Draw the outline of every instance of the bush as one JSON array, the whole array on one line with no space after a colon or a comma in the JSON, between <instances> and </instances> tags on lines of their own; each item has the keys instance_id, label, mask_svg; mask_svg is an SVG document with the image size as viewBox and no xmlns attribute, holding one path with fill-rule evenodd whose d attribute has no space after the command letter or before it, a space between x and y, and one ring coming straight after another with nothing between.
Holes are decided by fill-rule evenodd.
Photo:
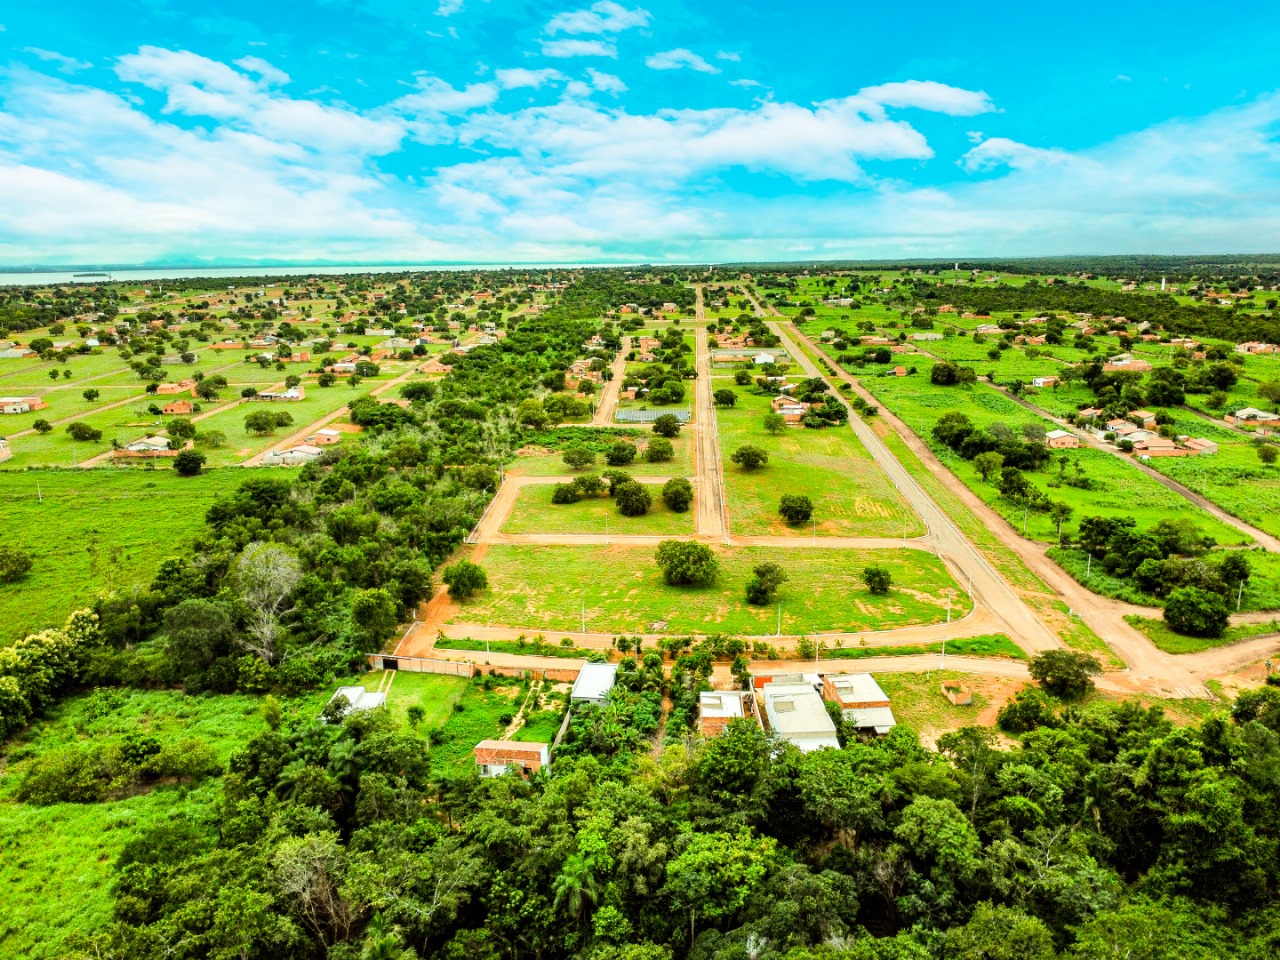
<instances>
[{"instance_id":1,"label":"bush","mask_svg":"<svg viewBox=\"0 0 1280 960\"><path fill-rule=\"evenodd\" d=\"M714 582L718 574L718 561L713 551L705 545L693 542L666 540L659 545L655 558L667 584L675 586L704 585Z\"/></svg>"},{"instance_id":2,"label":"bush","mask_svg":"<svg viewBox=\"0 0 1280 960\"><path fill-rule=\"evenodd\" d=\"M469 597L478 591L488 588L487 576L481 567L468 560L461 560L445 567L442 574L442 581L448 585L451 596L461 599Z\"/></svg>"},{"instance_id":3,"label":"bush","mask_svg":"<svg viewBox=\"0 0 1280 960\"><path fill-rule=\"evenodd\" d=\"M673 414L662 414L654 420L652 427L652 431L662 437L670 439L678 436L681 430L681 424L679 419Z\"/></svg>"},{"instance_id":4,"label":"bush","mask_svg":"<svg viewBox=\"0 0 1280 960\"><path fill-rule=\"evenodd\" d=\"M33 559L32 555L17 547L6 545L0 545L0 583L11 583L23 578L30 570L33 564Z\"/></svg>"},{"instance_id":5,"label":"bush","mask_svg":"<svg viewBox=\"0 0 1280 960\"><path fill-rule=\"evenodd\" d=\"M172 462L175 472L182 476L194 476L200 474L201 470L207 459L204 454L193 449L180 451Z\"/></svg>"},{"instance_id":6,"label":"bush","mask_svg":"<svg viewBox=\"0 0 1280 960\"><path fill-rule=\"evenodd\" d=\"M1215 638L1221 636L1229 621L1229 609L1224 599L1218 594L1193 586L1185 586L1171 591L1165 603L1163 618L1170 628L1181 634L1200 637Z\"/></svg>"},{"instance_id":7,"label":"bush","mask_svg":"<svg viewBox=\"0 0 1280 960\"><path fill-rule=\"evenodd\" d=\"M756 565L753 570L753 578L746 584L745 593L748 603L756 605L766 605L772 602L780 585L788 579L786 573L778 563L767 562Z\"/></svg>"},{"instance_id":8,"label":"bush","mask_svg":"<svg viewBox=\"0 0 1280 960\"><path fill-rule=\"evenodd\" d=\"M801 524L810 520L813 512L813 504L810 498L804 495L784 494L780 501L779 511L783 518L790 524Z\"/></svg>"},{"instance_id":9,"label":"bush","mask_svg":"<svg viewBox=\"0 0 1280 960\"><path fill-rule=\"evenodd\" d=\"M623 466L631 464L635 460L637 453L637 448L634 444L624 441L619 441L612 444L606 452L606 461L611 466Z\"/></svg>"},{"instance_id":10,"label":"bush","mask_svg":"<svg viewBox=\"0 0 1280 960\"><path fill-rule=\"evenodd\" d=\"M865 568L862 574L862 579L871 593L881 595L888 594L892 585L892 575L888 569L880 566L870 566Z\"/></svg>"},{"instance_id":11,"label":"bush","mask_svg":"<svg viewBox=\"0 0 1280 960\"><path fill-rule=\"evenodd\" d=\"M671 461L674 456L674 447L669 439L659 437L650 441L645 452L645 458L647 462L654 463Z\"/></svg>"},{"instance_id":12,"label":"bush","mask_svg":"<svg viewBox=\"0 0 1280 960\"><path fill-rule=\"evenodd\" d=\"M733 407L736 403L737 395L735 391L725 388L714 390L713 399L716 406Z\"/></svg>"},{"instance_id":13,"label":"bush","mask_svg":"<svg viewBox=\"0 0 1280 960\"><path fill-rule=\"evenodd\" d=\"M644 516L652 505L652 499L651 495L644 485L633 480L619 485L613 493L620 512L625 516Z\"/></svg>"},{"instance_id":14,"label":"bush","mask_svg":"<svg viewBox=\"0 0 1280 960\"><path fill-rule=\"evenodd\" d=\"M577 483L561 483L554 486L551 500L552 504L561 505L577 503L583 499L583 490Z\"/></svg>"},{"instance_id":15,"label":"bush","mask_svg":"<svg viewBox=\"0 0 1280 960\"><path fill-rule=\"evenodd\" d=\"M731 455L731 461L747 470L759 469L768 463L768 453L759 447L748 444L740 447Z\"/></svg>"},{"instance_id":16,"label":"bush","mask_svg":"<svg viewBox=\"0 0 1280 960\"><path fill-rule=\"evenodd\" d=\"M686 512L693 501L693 487L687 479L677 477L667 481L662 490L663 500L670 509L676 512Z\"/></svg>"},{"instance_id":17,"label":"bush","mask_svg":"<svg viewBox=\"0 0 1280 960\"><path fill-rule=\"evenodd\" d=\"M1031 688L1025 688L1016 694L1014 700L1002 707L997 715L997 725L1007 733L1024 733L1040 727L1053 727L1059 724L1058 718L1054 712L1052 704L1042 691Z\"/></svg>"},{"instance_id":18,"label":"bush","mask_svg":"<svg viewBox=\"0 0 1280 960\"><path fill-rule=\"evenodd\" d=\"M571 447L562 453L562 460L571 469L582 469L595 463L596 454L585 447Z\"/></svg>"},{"instance_id":19,"label":"bush","mask_svg":"<svg viewBox=\"0 0 1280 960\"><path fill-rule=\"evenodd\" d=\"M101 430L92 427L86 423L77 421L70 424L66 427L66 431L72 438L75 442L97 442L101 440L103 434Z\"/></svg>"},{"instance_id":20,"label":"bush","mask_svg":"<svg viewBox=\"0 0 1280 960\"><path fill-rule=\"evenodd\" d=\"M1101 673L1101 665L1093 656L1066 650L1051 650L1032 658L1029 667L1030 675L1048 691L1064 699L1073 699L1083 695L1093 688L1092 677Z\"/></svg>"}]
</instances>

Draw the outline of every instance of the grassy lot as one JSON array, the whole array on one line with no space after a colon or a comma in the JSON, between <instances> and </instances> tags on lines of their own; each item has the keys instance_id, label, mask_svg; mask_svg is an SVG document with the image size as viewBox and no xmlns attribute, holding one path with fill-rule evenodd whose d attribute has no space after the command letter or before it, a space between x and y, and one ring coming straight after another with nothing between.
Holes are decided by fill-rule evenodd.
<instances>
[{"instance_id":1,"label":"grassy lot","mask_svg":"<svg viewBox=\"0 0 1280 960\"><path fill-rule=\"evenodd\" d=\"M421 706L424 711L422 729L430 729L443 725L452 716L453 706L463 695L469 682L464 678L437 674L397 671L386 699L387 709L403 729L408 726L407 713L410 706ZM375 691L383 681L386 671L375 671L363 675L357 682L367 690Z\"/></svg>"},{"instance_id":2,"label":"grassy lot","mask_svg":"<svg viewBox=\"0 0 1280 960\"><path fill-rule=\"evenodd\" d=\"M233 491L256 471L234 470L210 471L195 478L182 478L170 471L107 469L0 473L0 508L7 520L9 540L33 554L35 562L26 579L0 586L0 645L47 626L61 626L70 610L91 601L99 592L149 582L159 562L179 552L181 545L203 527L205 512L215 499ZM290 477L294 471L275 467L271 476Z\"/></svg>"},{"instance_id":3,"label":"grassy lot","mask_svg":"<svg viewBox=\"0 0 1280 960\"><path fill-rule=\"evenodd\" d=\"M1026 653L1005 634L999 633L953 640L946 643L945 651L957 655L995 657L1014 659L1026 659ZM943 643L939 643L911 646L868 646L844 647L823 650L820 656L827 659L860 659L883 656L904 656L936 653L943 654Z\"/></svg>"},{"instance_id":4,"label":"grassy lot","mask_svg":"<svg viewBox=\"0 0 1280 960\"><path fill-rule=\"evenodd\" d=\"M545 656L570 659L586 659L593 651L576 647L571 644L567 646L560 644L553 645L543 640L515 641L493 640L489 641L464 638L439 638L434 645L435 649Z\"/></svg>"},{"instance_id":5,"label":"grassy lot","mask_svg":"<svg viewBox=\"0 0 1280 960\"><path fill-rule=\"evenodd\" d=\"M1253 637L1280 632L1280 621L1274 620L1268 623L1245 624L1228 627L1220 638L1191 637L1174 632L1163 620L1127 614L1124 619L1148 637L1160 649L1169 654L1195 653L1228 645Z\"/></svg>"},{"instance_id":6,"label":"grassy lot","mask_svg":"<svg viewBox=\"0 0 1280 960\"><path fill-rule=\"evenodd\" d=\"M661 484L645 484L653 499L653 504L646 516L628 517L620 513L614 501L606 495L589 498L573 504L552 504L553 484L525 486L520 491L502 531L511 534L604 534L606 518L610 535L690 535L694 533L696 504L681 514L671 510L661 499Z\"/></svg>"},{"instance_id":7,"label":"grassy lot","mask_svg":"<svg viewBox=\"0 0 1280 960\"><path fill-rule=\"evenodd\" d=\"M686 429L673 440L674 456L672 461L651 464L643 461L643 447L654 434L649 429L628 431L625 439L635 444L641 452L637 460L623 469L634 476L692 476L694 443L692 431ZM527 453L520 454L507 466L512 472L527 476L559 476L571 473L562 458L563 449L551 449L543 447L529 447ZM590 446L598 451L596 466L587 469L598 472L611 468L604 461L603 451L618 438L601 431L596 431L601 437Z\"/></svg>"},{"instance_id":8,"label":"grassy lot","mask_svg":"<svg viewBox=\"0 0 1280 960\"><path fill-rule=\"evenodd\" d=\"M953 595L953 617L964 616L970 608L968 599L936 558L921 552L746 548L718 549L721 576L715 585L698 589L665 586L650 547L612 546L558 546L552 555L544 546L492 545L483 559L491 589L463 603L454 621L525 627L554 634L581 630L584 601L587 630L623 634L646 632L772 634L777 630L778 606L751 607L742 594L753 565L769 560L781 564L791 577L777 595L782 605L782 632L789 634L874 630L945 621L948 589ZM875 563L891 570L895 587L887 597L872 596L861 582L861 569Z\"/></svg>"},{"instance_id":9,"label":"grassy lot","mask_svg":"<svg viewBox=\"0 0 1280 960\"><path fill-rule=\"evenodd\" d=\"M770 411L770 399L740 390L735 407L718 409L717 417L731 532L741 535L812 535L812 524L791 528L778 514L779 497L786 492L811 497L819 536L903 536L916 536L925 532L922 524L847 425L817 430L793 427L776 436L763 428L763 416ZM750 472L729 461L734 451L749 443L769 452L769 463L763 468ZM717 390L732 381L715 381Z\"/></svg>"},{"instance_id":10,"label":"grassy lot","mask_svg":"<svg viewBox=\"0 0 1280 960\"><path fill-rule=\"evenodd\" d=\"M948 731L976 724L979 716L988 703L988 699L981 690L982 678L954 671L936 670L927 675L906 673L884 673L876 675L877 683L890 699L895 718L899 724L912 728L923 738L931 738ZM963 706L954 705L942 694L941 685L944 681L961 683L973 693L973 703Z\"/></svg>"},{"instance_id":11,"label":"grassy lot","mask_svg":"<svg viewBox=\"0 0 1280 960\"><path fill-rule=\"evenodd\" d=\"M1202 530L1224 545L1248 542L1244 534L1205 513L1126 462L1104 451L1083 448L1055 452L1055 460L1065 457L1071 470L1077 462L1095 485L1091 491L1064 485L1049 487L1058 474L1055 465L1025 475L1029 481L1052 500L1065 502L1075 509L1072 517L1063 527L1064 534L1075 535L1080 519L1091 515L1133 517L1141 530L1171 516L1192 518ZM954 388L932 386L923 375L911 378L870 378L863 383L906 423L973 492L999 512L1019 532L1023 530L1024 511L1000 495L993 485L983 481L971 464L933 440L930 430L943 413L961 409L979 428L1001 421L1018 430L1024 422L1045 422L990 387ZM1047 513L1026 514L1026 537L1042 542L1057 542L1057 527Z\"/></svg>"},{"instance_id":12,"label":"grassy lot","mask_svg":"<svg viewBox=\"0 0 1280 960\"><path fill-rule=\"evenodd\" d=\"M461 695L455 702L443 727L423 727L430 732L434 744L430 750L433 777L442 777L465 772L473 763L472 749L480 740L500 738L509 720L517 713L523 686L507 678L484 678L492 683L492 689L486 690L478 677L467 683Z\"/></svg>"},{"instance_id":13,"label":"grassy lot","mask_svg":"<svg viewBox=\"0 0 1280 960\"><path fill-rule=\"evenodd\" d=\"M216 779L191 787L161 787L121 800L90 804L65 803L39 807L9 801L25 763L47 751L93 740L109 740L140 729L164 741L198 736L210 744L223 762L245 741L266 729L259 698L244 696L189 697L177 691L121 691L119 704L107 711L92 709L95 700L89 694L65 700L8 745L4 758L5 775L0 781L0 881L4 906L0 911L0 957L61 957L66 936L98 930L111 920L111 863L140 828L177 817L202 819L220 790ZM325 699L321 694L283 702L286 714L308 716L318 712Z\"/></svg>"}]
</instances>

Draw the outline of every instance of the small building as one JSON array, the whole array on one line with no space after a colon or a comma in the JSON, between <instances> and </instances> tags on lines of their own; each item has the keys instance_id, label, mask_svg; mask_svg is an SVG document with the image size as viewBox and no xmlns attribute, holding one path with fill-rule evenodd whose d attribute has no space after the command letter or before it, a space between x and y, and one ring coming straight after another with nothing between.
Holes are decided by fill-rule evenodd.
<instances>
[{"instance_id":1,"label":"small building","mask_svg":"<svg viewBox=\"0 0 1280 960\"><path fill-rule=\"evenodd\" d=\"M810 404L781 393L771 401L771 407L774 413L779 413L787 424L800 424L810 408Z\"/></svg>"},{"instance_id":2,"label":"small building","mask_svg":"<svg viewBox=\"0 0 1280 960\"><path fill-rule=\"evenodd\" d=\"M751 361L755 366L763 366L778 362L778 358L771 354L762 352L752 356Z\"/></svg>"},{"instance_id":3,"label":"small building","mask_svg":"<svg viewBox=\"0 0 1280 960\"><path fill-rule=\"evenodd\" d=\"M753 682L770 730L793 744L804 753L824 748L839 749L835 726L815 685L800 674L785 674L769 677L754 677Z\"/></svg>"},{"instance_id":4,"label":"small building","mask_svg":"<svg viewBox=\"0 0 1280 960\"><path fill-rule=\"evenodd\" d=\"M158 459L176 457L179 451L171 448L169 438L161 436L147 436L112 450L111 455L113 459ZM190 447L190 440L183 448Z\"/></svg>"},{"instance_id":5,"label":"small building","mask_svg":"<svg viewBox=\"0 0 1280 960\"><path fill-rule=\"evenodd\" d=\"M699 731L704 737L718 736L733 720L755 717L755 703L752 694L746 691L705 691L699 694L698 710L699 714Z\"/></svg>"},{"instance_id":6,"label":"small building","mask_svg":"<svg viewBox=\"0 0 1280 960\"><path fill-rule=\"evenodd\" d=\"M1256 408L1245 407L1223 417L1226 423L1238 426L1274 426L1280 419L1280 415ZM4 399L0 399L0 404L4 403Z\"/></svg>"},{"instance_id":7,"label":"small building","mask_svg":"<svg viewBox=\"0 0 1280 960\"><path fill-rule=\"evenodd\" d=\"M319 430L315 433L305 438L304 442L317 447L334 444L340 441L342 436L342 432L331 428L324 428Z\"/></svg>"},{"instance_id":8,"label":"small building","mask_svg":"<svg viewBox=\"0 0 1280 960\"><path fill-rule=\"evenodd\" d=\"M480 742L472 749L479 777L498 777L517 769L523 777L527 777L549 767L550 745L546 743L488 739Z\"/></svg>"},{"instance_id":9,"label":"small building","mask_svg":"<svg viewBox=\"0 0 1280 960\"><path fill-rule=\"evenodd\" d=\"M1180 438L1185 448L1193 454L1213 455L1218 453L1218 444L1210 440L1203 438L1191 438Z\"/></svg>"},{"instance_id":10,"label":"small building","mask_svg":"<svg viewBox=\"0 0 1280 960\"><path fill-rule=\"evenodd\" d=\"M934 332L919 332L911 335L911 339L915 341L939 341L944 338L942 333Z\"/></svg>"},{"instance_id":11,"label":"small building","mask_svg":"<svg viewBox=\"0 0 1280 960\"><path fill-rule=\"evenodd\" d=\"M1076 416L1080 419L1092 419L1100 416L1104 411L1100 408L1087 407L1078 411Z\"/></svg>"},{"instance_id":12,"label":"small building","mask_svg":"<svg viewBox=\"0 0 1280 960\"><path fill-rule=\"evenodd\" d=\"M186 379L172 383L161 383L157 386L156 395L175 395L185 393L195 396L196 392L196 381L193 379Z\"/></svg>"},{"instance_id":13,"label":"small building","mask_svg":"<svg viewBox=\"0 0 1280 960\"><path fill-rule=\"evenodd\" d=\"M1060 380L1054 376L1044 376L1042 377L1036 377L1032 379L1032 386L1038 388L1049 388L1055 386Z\"/></svg>"},{"instance_id":14,"label":"small building","mask_svg":"<svg viewBox=\"0 0 1280 960\"><path fill-rule=\"evenodd\" d=\"M1076 435L1064 430L1053 430L1047 432L1045 436L1045 443L1047 447L1055 449L1074 449L1079 447L1080 441Z\"/></svg>"},{"instance_id":15,"label":"small building","mask_svg":"<svg viewBox=\"0 0 1280 960\"><path fill-rule=\"evenodd\" d=\"M8 460L12 455L12 451L8 440L0 437L0 462Z\"/></svg>"},{"instance_id":16,"label":"small building","mask_svg":"<svg viewBox=\"0 0 1280 960\"><path fill-rule=\"evenodd\" d=\"M1149 411L1143 410L1129 411L1128 419L1144 429L1149 430L1155 430L1158 426L1155 415Z\"/></svg>"},{"instance_id":17,"label":"small building","mask_svg":"<svg viewBox=\"0 0 1280 960\"><path fill-rule=\"evenodd\" d=\"M340 686L331 697L328 703L333 704L341 698L347 702L341 713L345 715L354 711L362 711L384 706L386 701L386 693L368 691L359 685Z\"/></svg>"},{"instance_id":18,"label":"small building","mask_svg":"<svg viewBox=\"0 0 1280 960\"><path fill-rule=\"evenodd\" d=\"M844 720L859 730L885 734L897 724L888 698L870 673L829 675L823 677L823 696L829 701L839 705Z\"/></svg>"},{"instance_id":19,"label":"small building","mask_svg":"<svg viewBox=\"0 0 1280 960\"><path fill-rule=\"evenodd\" d=\"M192 413L194 408L192 402L187 399L181 399L170 402L162 407L162 413L166 415L187 415Z\"/></svg>"},{"instance_id":20,"label":"small building","mask_svg":"<svg viewBox=\"0 0 1280 960\"><path fill-rule=\"evenodd\" d=\"M0 414L24 414L45 408L47 404L38 396L26 396L24 397L0 397Z\"/></svg>"},{"instance_id":21,"label":"small building","mask_svg":"<svg viewBox=\"0 0 1280 960\"><path fill-rule=\"evenodd\" d=\"M268 452L263 458L264 465L303 465L317 459L324 451L319 447L304 443L285 450Z\"/></svg>"},{"instance_id":22,"label":"small building","mask_svg":"<svg viewBox=\"0 0 1280 960\"><path fill-rule=\"evenodd\" d=\"M1106 430L1115 434L1118 438L1122 438L1138 432L1140 428L1128 420L1120 418L1116 418L1106 422Z\"/></svg>"},{"instance_id":23,"label":"small building","mask_svg":"<svg viewBox=\"0 0 1280 960\"><path fill-rule=\"evenodd\" d=\"M1185 455L1185 451L1179 448L1173 440L1156 435L1150 435L1144 438L1133 441L1133 450L1135 454L1148 457L1164 457Z\"/></svg>"},{"instance_id":24,"label":"small building","mask_svg":"<svg viewBox=\"0 0 1280 960\"><path fill-rule=\"evenodd\" d=\"M907 369L901 365L893 367L892 375L896 377L903 377L907 376Z\"/></svg>"},{"instance_id":25,"label":"small building","mask_svg":"<svg viewBox=\"0 0 1280 960\"><path fill-rule=\"evenodd\" d=\"M260 391L251 399L269 402L281 401L288 402L299 401L305 398L305 392L303 387L299 385L282 391Z\"/></svg>"},{"instance_id":26,"label":"small building","mask_svg":"<svg viewBox=\"0 0 1280 960\"><path fill-rule=\"evenodd\" d=\"M614 664L588 662L583 665L571 689L570 698L571 704L580 703L602 704L615 684L618 666Z\"/></svg>"}]
</instances>

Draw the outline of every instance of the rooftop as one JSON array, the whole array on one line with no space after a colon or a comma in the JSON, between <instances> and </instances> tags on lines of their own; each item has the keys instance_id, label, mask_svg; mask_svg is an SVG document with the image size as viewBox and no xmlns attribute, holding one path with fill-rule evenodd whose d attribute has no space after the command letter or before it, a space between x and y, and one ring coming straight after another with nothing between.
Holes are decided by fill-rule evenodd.
<instances>
[{"instance_id":1,"label":"rooftop","mask_svg":"<svg viewBox=\"0 0 1280 960\"><path fill-rule=\"evenodd\" d=\"M572 687L571 700L602 700L614 686L618 668L616 664L593 663L585 663L581 669Z\"/></svg>"}]
</instances>

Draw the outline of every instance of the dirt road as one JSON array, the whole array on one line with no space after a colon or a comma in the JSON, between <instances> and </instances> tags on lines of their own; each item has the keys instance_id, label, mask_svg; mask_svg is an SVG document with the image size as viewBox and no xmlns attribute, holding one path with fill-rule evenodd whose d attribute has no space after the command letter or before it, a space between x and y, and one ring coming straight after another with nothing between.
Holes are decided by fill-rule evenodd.
<instances>
[{"instance_id":1,"label":"dirt road","mask_svg":"<svg viewBox=\"0 0 1280 960\"><path fill-rule=\"evenodd\" d=\"M695 368L698 376L695 382L695 416L700 426L695 435L695 475L698 481L698 489L703 493L697 505L698 515L696 528L700 534L710 539L728 539L729 529L725 499L723 476L713 395L710 354L706 339L703 285L695 286L696 297Z\"/></svg>"},{"instance_id":2,"label":"dirt road","mask_svg":"<svg viewBox=\"0 0 1280 960\"><path fill-rule=\"evenodd\" d=\"M630 337L623 337L620 349L611 366L612 377L605 385L600 397L591 425L598 427L611 426L617 409L621 385L625 377L626 357L632 341Z\"/></svg>"}]
</instances>

